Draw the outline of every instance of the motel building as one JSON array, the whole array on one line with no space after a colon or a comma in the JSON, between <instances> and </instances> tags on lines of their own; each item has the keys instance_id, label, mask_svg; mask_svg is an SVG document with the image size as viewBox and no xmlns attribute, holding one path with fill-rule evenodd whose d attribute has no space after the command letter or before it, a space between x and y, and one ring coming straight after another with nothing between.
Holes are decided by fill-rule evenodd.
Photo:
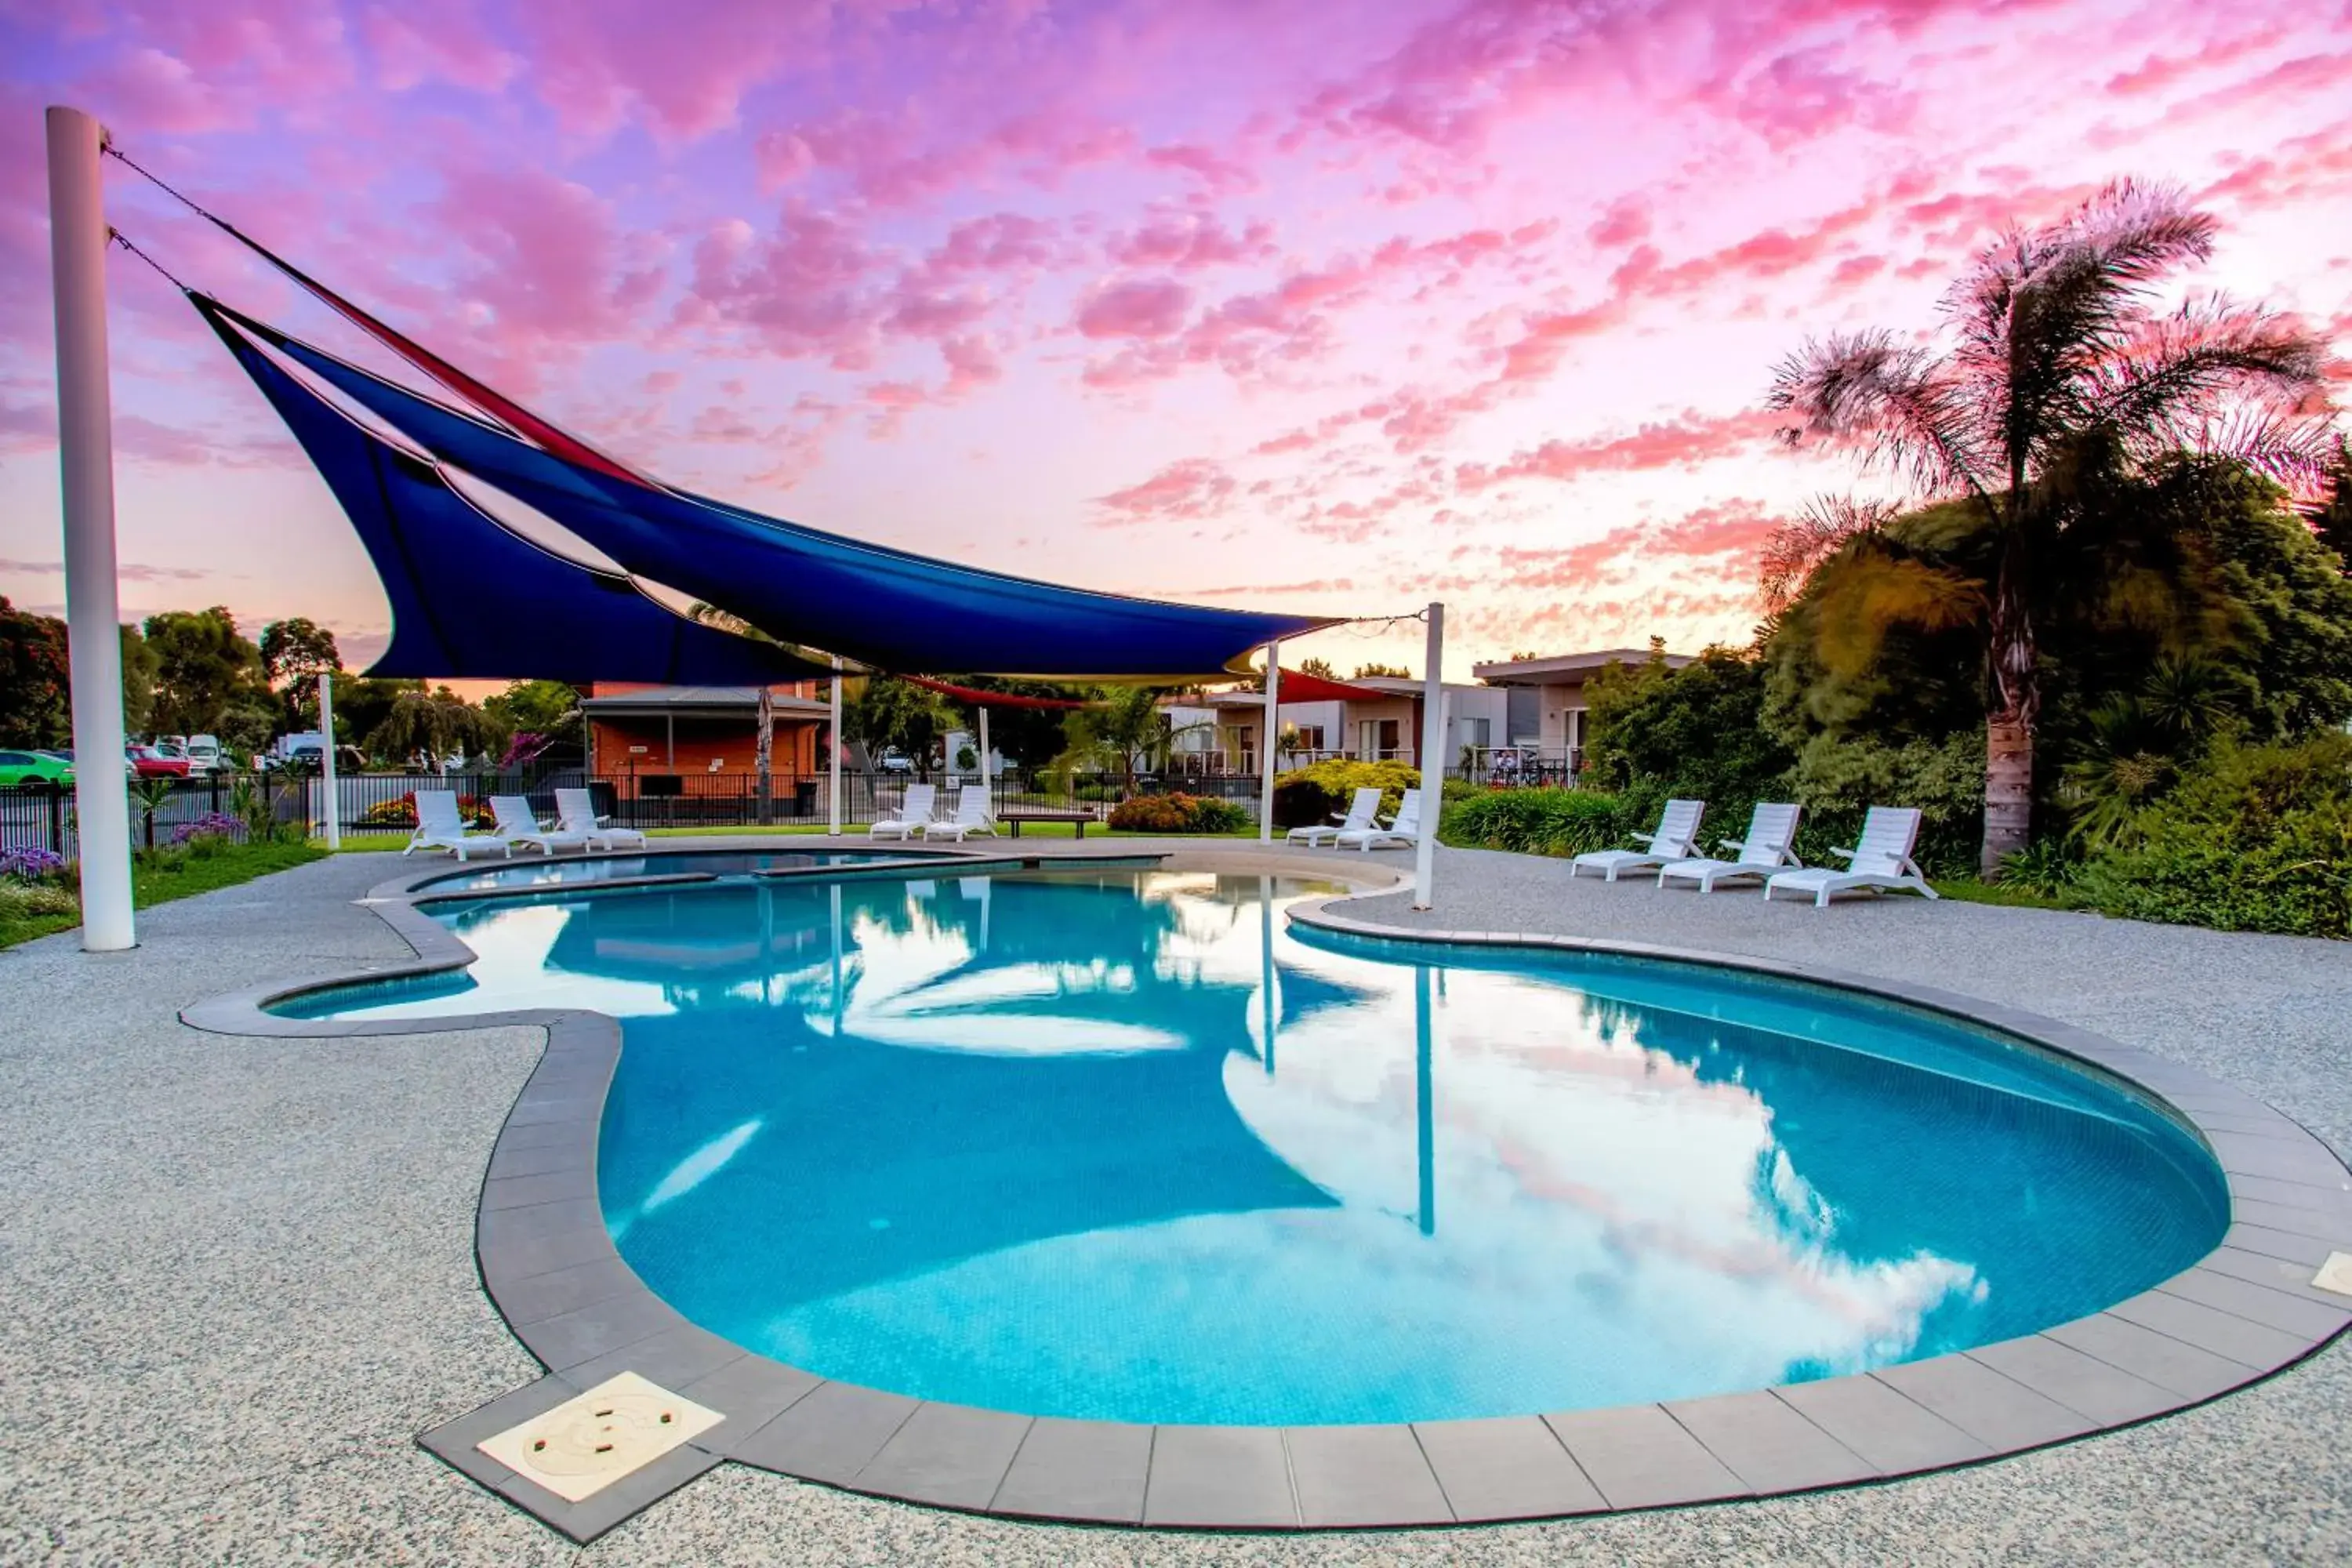
<instances>
[{"instance_id":1,"label":"motel building","mask_svg":"<svg viewBox=\"0 0 2352 1568\"><path fill-rule=\"evenodd\" d=\"M1475 665L1475 683L1444 683L1445 768L1484 774L1516 772L1544 777L1570 778L1581 771L1587 717L1586 684L1612 664L1640 665L1652 658L1648 649L1617 648ZM1419 763L1423 686L1416 679L1381 676L1336 680L1285 670L1279 684L1276 771L1333 758ZM1162 705L1175 731L1176 770L1192 773L1256 773L1264 719L1264 693L1244 690L1172 698ZM1664 659L1671 668L1688 665L1692 656L1669 654Z\"/></svg>"},{"instance_id":2,"label":"motel building","mask_svg":"<svg viewBox=\"0 0 2352 1568\"><path fill-rule=\"evenodd\" d=\"M587 720L587 765L590 775L611 781L618 795L631 798L640 793L640 780L651 776L673 779L714 775L751 775L756 772L757 686L707 687L598 682L591 685L581 704ZM812 777L826 771L822 738L829 719L829 700L822 682L801 681L770 687L773 709L772 773L775 778Z\"/></svg>"}]
</instances>

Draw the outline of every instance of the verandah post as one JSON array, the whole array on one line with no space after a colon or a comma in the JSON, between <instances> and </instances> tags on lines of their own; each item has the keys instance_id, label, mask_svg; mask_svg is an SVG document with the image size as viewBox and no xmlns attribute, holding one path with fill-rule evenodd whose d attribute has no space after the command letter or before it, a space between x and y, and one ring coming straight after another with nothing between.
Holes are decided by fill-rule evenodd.
<instances>
[{"instance_id":1,"label":"verandah post","mask_svg":"<svg viewBox=\"0 0 2352 1568\"><path fill-rule=\"evenodd\" d=\"M1281 645L1278 639L1266 645L1267 652L1264 714L1258 734L1262 776L1259 840L1270 844L1273 839L1273 812L1276 778L1276 733L1278 721L1279 658Z\"/></svg>"},{"instance_id":2,"label":"verandah post","mask_svg":"<svg viewBox=\"0 0 2352 1568\"><path fill-rule=\"evenodd\" d=\"M1421 764L1422 808L1415 847L1415 888L1411 908L1424 911L1433 906L1435 836L1443 805L1444 721L1442 673L1444 604L1433 602L1428 605Z\"/></svg>"}]
</instances>

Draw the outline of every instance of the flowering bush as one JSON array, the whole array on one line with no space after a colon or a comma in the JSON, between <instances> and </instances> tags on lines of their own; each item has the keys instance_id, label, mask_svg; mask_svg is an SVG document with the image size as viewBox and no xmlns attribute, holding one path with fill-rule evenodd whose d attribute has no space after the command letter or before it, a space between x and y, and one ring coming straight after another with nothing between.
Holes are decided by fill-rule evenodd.
<instances>
[{"instance_id":1,"label":"flowering bush","mask_svg":"<svg viewBox=\"0 0 2352 1568\"><path fill-rule=\"evenodd\" d=\"M532 731L524 731L514 734L499 764L501 771L519 768L535 761L553 744L553 737Z\"/></svg>"},{"instance_id":2,"label":"flowering bush","mask_svg":"<svg viewBox=\"0 0 2352 1568\"><path fill-rule=\"evenodd\" d=\"M62 856L46 847L26 846L0 851L0 879L10 879L27 882L45 879L61 874L67 865Z\"/></svg>"},{"instance_id":3,"label":"flowering bush","mask_svg":"<svg viewBox=\"0 0 2352 1568\"><path fill-rule=\"evenodd\" d=\"M226 813L212 812L191 821L177 825L171 836L171 842L175 845L185 845L200 838L220 838L234 841L243 835L246 826L238 817Z\"/></svg>"},{"instance_id":4,"label":"flowering bush","mask_svg":"<svg viewBox=\"0 0 2352 1568\"><path fill-rule=\"evenodd\" d=\"M1221 834L1232 831L1246 823L1246 813L1240 807L1225 801L1175 793L1140 795L1120 804L1109 814L1108 826L1131 832Z\"/></svg>"},{"instance_id":5,"label":"flowering bush","mask_svg":"<svg viewBox=\"0 0 2352 1568\"><path fill-rule=\"evenodd\" d=\"M414 791L396 798L380 802L365 810L358 819L359 826L365 827L415 827L417 824ZM457 797L460 817L472 826L488 827L494 826L495 819L487 801L478 796L462 795Z\"/></svg>"}]
</instances>

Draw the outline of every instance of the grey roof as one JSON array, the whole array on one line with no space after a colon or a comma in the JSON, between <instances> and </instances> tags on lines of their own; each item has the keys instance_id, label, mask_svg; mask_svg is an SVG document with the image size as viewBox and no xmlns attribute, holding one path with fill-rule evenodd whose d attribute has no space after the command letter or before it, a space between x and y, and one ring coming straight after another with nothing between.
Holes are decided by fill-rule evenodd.
<instances>
[{"instance_id":1,"label":"grey roof","mask_svg":"<svg viewBox=\"0 0 2352 1568\"><path fill-rule=\"evenodd\" d=\"M1489 684L1540 684L1552 678L1581 679L1613 663L1642 665L1652 657L1649 649L1617 648L1546 657L1530 659L1486 662L1474 665L1473 675ZM1696 656L1668 653L1662 657L1669 668L1681 668L1694 661Z\"/></svg>"},{"instance_id":2,"label":"grey roof","mask_svg":"<svg viewBox=\"0 0 2352 1568\"><path fill-rule=\"evenodd\" d=\"M752 686L688 686L667 685L584 698L581 707L592 715L614 716L668 713L689 710L723 713L740 711L747 716L756 710L759 688ZM829 714L829 702L778 693L773 699L773 710L779 716L818 716Z\"/></svg>"}]
</instances>

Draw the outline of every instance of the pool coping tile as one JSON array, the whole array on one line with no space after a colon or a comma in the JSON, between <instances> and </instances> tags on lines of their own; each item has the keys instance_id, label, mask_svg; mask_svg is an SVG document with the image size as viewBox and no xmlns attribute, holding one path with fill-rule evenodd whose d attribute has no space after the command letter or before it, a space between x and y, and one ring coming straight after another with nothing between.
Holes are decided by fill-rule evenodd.
<instances>
[{"instance_id":1,"label":"pool coping tile","mask_svg":"<svg viewBox=\"0 0 2352 1568\"><path fill-rule=\"evenodd\" d=\"M1312 874L1353 890L1291 906L1293 927L1406 942L1568 951L1698 963L1853 992L2008 1032L2139 1097L2196 1133L2224 1172L2232 1224L2222 1243L2191 1268L2115 1307L2022 1338L1853 1375L1662 1405L1361 1427L1158 1427L979 1411L820 1379L690 1324L627 1269L604 1226L594 1181L604 1103L624 1047L617 1020L592 1011L545 1008L389 1020L300 1019L266 1009L323 989L446 973L475 955L420 904L502 894L432 892L422 886L449 867L420 865L358 900L411 946L416 961L249 987L183 1008L190 1027L249 1037L341 1038L522 1026L544 1030L543 1054L488 1151L475 1229L484 1290L549 1375L417 1435L425 1448L576 1541L586 1542L727 1460L879 1497L1013 1517L1129 1526L1244 1530L1350 1529L1545 1518L1721 1501L1969 1464L2147 1420L2201 1403L2304 1359L2352 1324L2352 1301L2310 1287L2307 1275L2330 1250L2352 1251L2352 1173L2313 1134L2265 1105L2188 1067L2052 1019L1926 986L1826 968L1649 944L1532 933L1445 932L1387 926L1337 911L1350 898L1411 885L1396 865L1318 852L1210 847L1139 851L1078 846L1026 856L930 850L895 868L920 877L923 858L973 866L1107 863ZM621 1370L635 1370L725 1417L718 1426L580 1504L569 1504L476 1451L471 1445ZM598 893L705 879L683 874L614 879ZM711 851L707 845L614 856L639 859ZM837 868L813 867L773 873L822 879Z\"/></svg>"}]
</instances>

